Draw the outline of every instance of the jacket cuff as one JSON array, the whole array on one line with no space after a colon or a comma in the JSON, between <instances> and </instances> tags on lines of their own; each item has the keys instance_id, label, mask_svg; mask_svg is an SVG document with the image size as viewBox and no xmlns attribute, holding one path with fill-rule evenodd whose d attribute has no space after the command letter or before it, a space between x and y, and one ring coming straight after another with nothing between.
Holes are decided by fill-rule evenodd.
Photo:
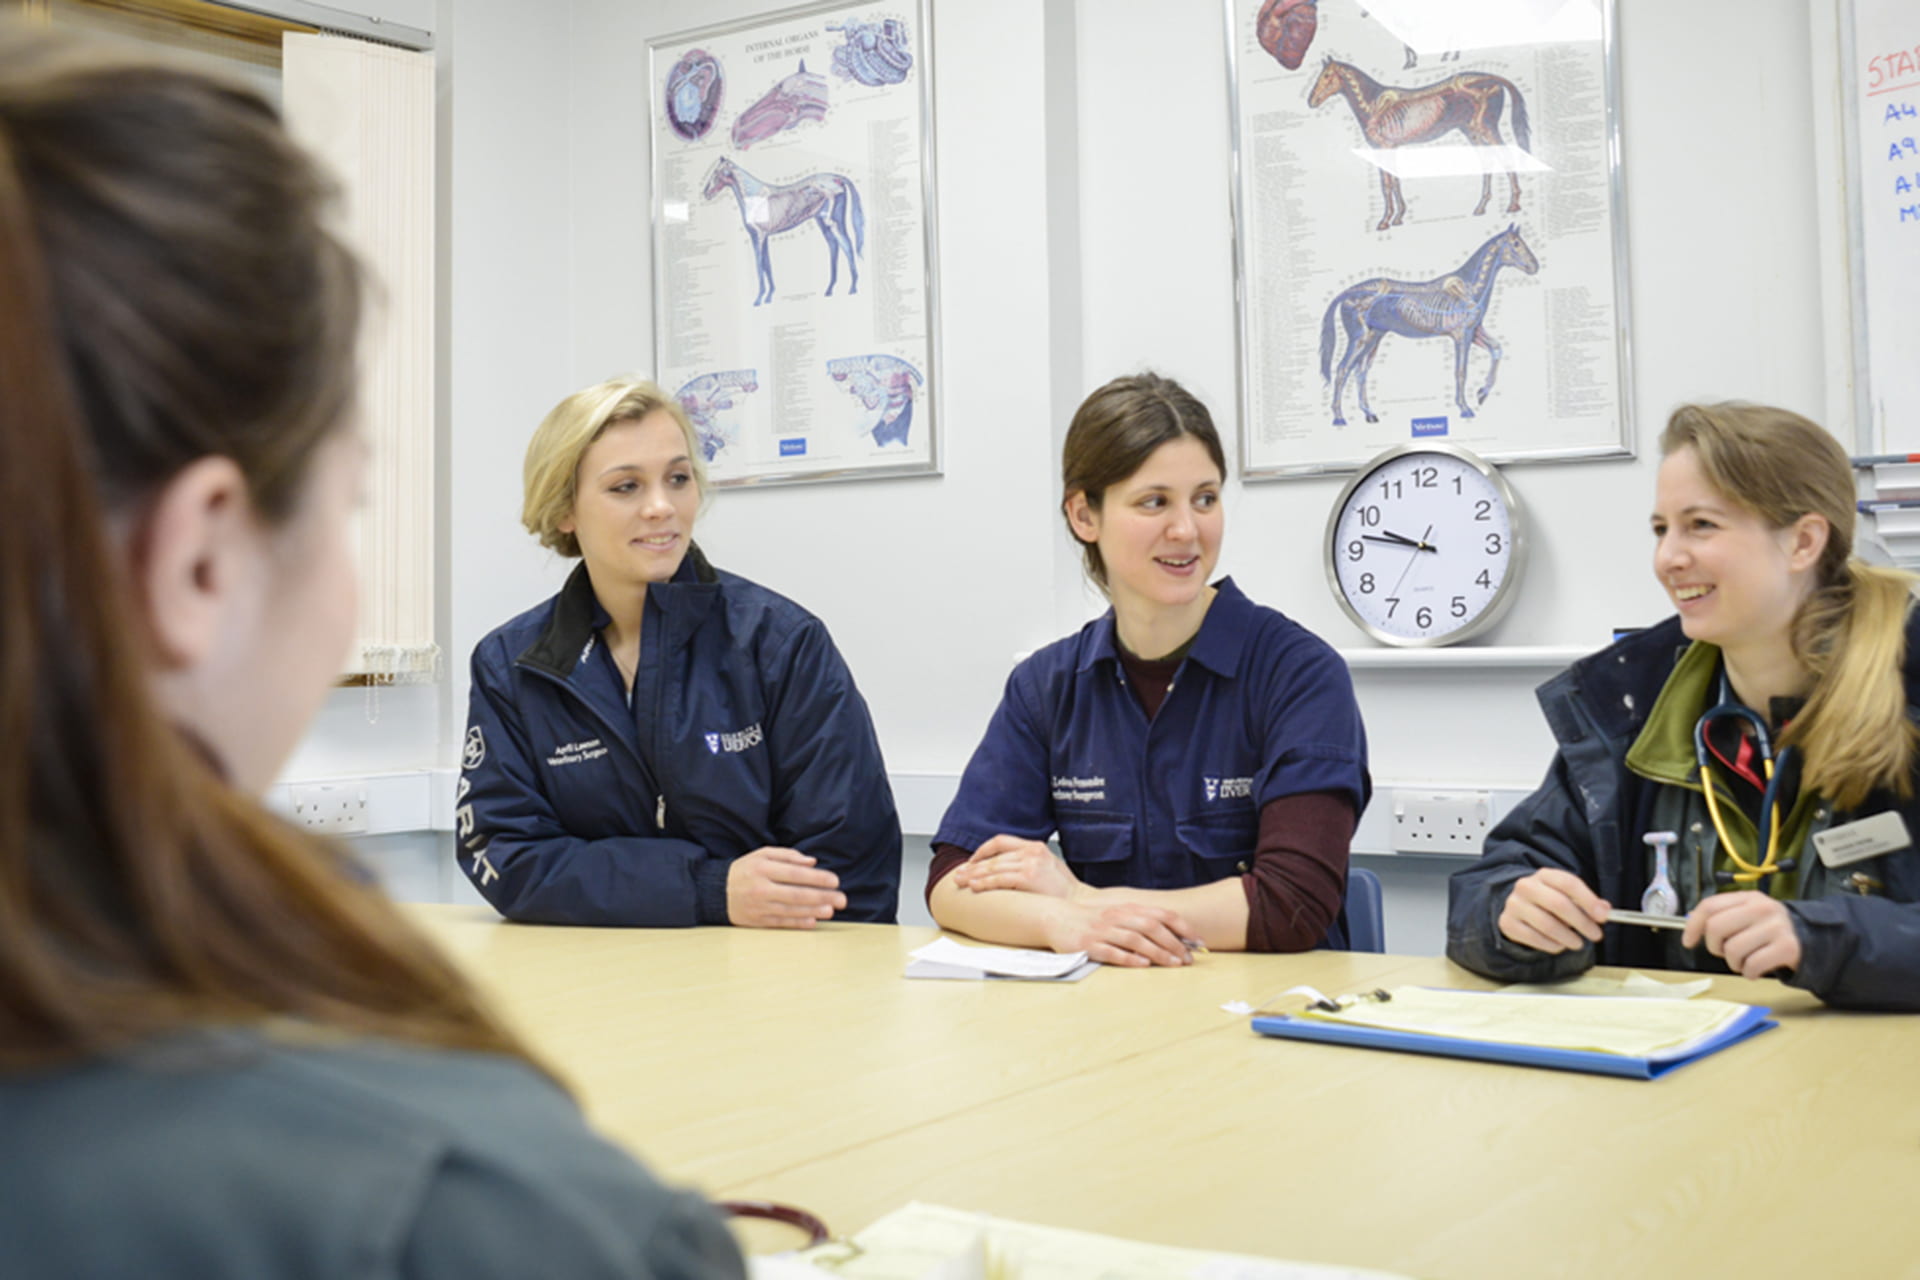
<instances>
[{"instance_id":1,"label":"jacket cuff","mask_svg":"<svg viewBox=\"0 0 1920 1280\"><path fill-rule=\"evenodd\" d=\"M1800 944L1802 958L1793 973L1784 980L1788 985L1809 991L1822 998L1834 988L1852 952L1851 940L1845 916L1836 903L1822 899L1789 902L1785 905Z\"/></svg>"},{"instance_id":2,"label":"jacket cuff","mask_svg":"<svg viewBox=\"0 0 1920 1280\"><path fill-rule=\"evenodd\" d=\"M727 906L727 883L732 861L724 858L708 857L695 866L695 895L697 922L702 925L725 925L731 923Z\"/></svg>"}]
</instances>

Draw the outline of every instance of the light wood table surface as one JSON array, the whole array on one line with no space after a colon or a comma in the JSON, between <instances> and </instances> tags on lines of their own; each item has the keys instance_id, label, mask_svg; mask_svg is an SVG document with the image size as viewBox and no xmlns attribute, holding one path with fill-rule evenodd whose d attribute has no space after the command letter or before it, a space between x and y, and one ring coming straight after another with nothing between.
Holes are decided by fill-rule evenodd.
<instances>
[{"instance_id":1,"label":"light wood table surface","mask_svg":"<svg viewBox=\"0 0 1920 1280\"><path fill-rule=\"evenodd\" d=\"M1078 984L905 981L906 952L938 935L934 930L844 924L809 935L722 929L667 931L556 929L503 924L480 908L419 908L419 918L492 989L509 1016L576 1086L595 1123L667 1176L721 1195L798 1203L848 1234L910 1199L1170 1244L1388 1269L1418 1276L1920 1276L1920 1016L1836 1013L1778 984L1719 979L1713 995L1772 1006L1781 1027L1653 1083L1267 1039L1218 1007L1230 999L1258 1002L1300 982L1334 993L1401 983L1490 986L1444 960L1328 952L1291 956L1207 955L1185 970L1100 971Z\"/></svg>"}]
</instances>

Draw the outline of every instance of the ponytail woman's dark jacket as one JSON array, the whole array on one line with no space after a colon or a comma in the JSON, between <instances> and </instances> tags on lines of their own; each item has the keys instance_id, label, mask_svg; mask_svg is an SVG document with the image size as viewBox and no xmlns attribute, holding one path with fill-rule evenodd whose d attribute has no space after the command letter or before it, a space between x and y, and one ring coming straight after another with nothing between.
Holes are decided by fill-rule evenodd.
<instances>
[{"instance_id":1,"label":"ponytail woman's dark jacket","mask_svg":"<svg viewBox=\"0 0 1920 1280\"><path fill-rule=\"evenodd\" d=\"M1655 805L1671 787L1633 772L1625 762L1688 642L1675 618L1582 660L1541 687L1537 696L1560 747L1542 786L1490 832L1482 858L1451 877L1447 956L1473 971L1504 981L1537 982L1572 976L1597 963L1649 967L1666 966L1665 939L1642 927L1608 926L1600 943L1557 955L1528 948L1501 935L1497 922L1513 883L1545 867L1574 872L1612 905L1637 909L1651 874L1641 836L1656 826ZM1920 851L1910 844L1836 871L1821 866L1810 845L1801 850L1801 899L1787 903L1804 955L1798 969L1785 980L1836 1006L1920 1011ZM1856 811L1836 814L1822 804L1814 829L1825 829L1891 809L1899 812L1909 833L1920 837L1920 780L1917 774L1915 796L1905 801L1876 791ZM1920 614L1908 614L1905 671L1910 721L1920 719ZM1881 886L1872 895L1849 891L1857 874ZM1702 968L1719 965L1702 950L1697 953Z\"/></svg>"},{"instance_id":2,"label":"ponytail woman's dark jacket","mask_svg":"<svg viewBox=\"0 0 1920 1280\"><path fill-rule=\"evenodd\" d=\"M897 911L902 834L867 706L822 623L798 605L743 578L713 569L695 546L673 581L650 586L635 709L626 705L597 631L606 622L583 564L559 594L487 635L473 653L469 719L455 817L459 864L479 891L507 918L541 923L664 926L728 923L726 884L732 860L765 845L797 848L837 875L848 905L835 919L892 923Z\"/></svg>"}]
</instances>

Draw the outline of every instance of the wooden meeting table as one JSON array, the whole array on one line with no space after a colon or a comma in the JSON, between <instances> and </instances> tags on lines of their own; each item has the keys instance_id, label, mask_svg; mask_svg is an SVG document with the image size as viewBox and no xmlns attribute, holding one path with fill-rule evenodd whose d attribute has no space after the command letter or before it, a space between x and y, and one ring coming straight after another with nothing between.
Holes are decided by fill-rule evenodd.
<instances>
[{"instance_id":1,"label":"wooden meeting table","mask_svg":"<svg viewBox=\"0 0 1920 1280\"><path fill-rule=\"evenodd\" d=\"M481 907L412 907L417 919L469 968L517 1026L575 1088L596 1125L664 1175L720 1198L765 1198L801 1206L847 1235L911 1199L1178 1246L1377 1268L1421 1277L1920 1274L1920 1088L1920 1016L1840 1013L1777 983L1718 978L1713 995L1773 1007L1780 1028L1653 1082L1266 1039L1219 1006L1235 999L1257 1005L1300 983L1334 994L1408 983L1483 988L1493 985L1441 959L1322 951L1293 956L1208 953L1181 970L1100 970L1080 983L910 981L901 977L909 951L939 935L929 928L831 924L809 934L738 929L620 930L509 925Z\"/></svg>"}]
</instances>

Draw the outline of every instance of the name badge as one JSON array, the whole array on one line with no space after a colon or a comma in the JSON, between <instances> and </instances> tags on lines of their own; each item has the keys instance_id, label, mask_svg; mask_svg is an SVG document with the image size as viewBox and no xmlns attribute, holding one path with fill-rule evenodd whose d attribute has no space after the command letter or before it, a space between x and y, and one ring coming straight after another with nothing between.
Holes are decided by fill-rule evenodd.
<instances>
[{"instance_id":1,"label":"name badge","mask_svg":"<svg viewBox=\"0 0 1920 1280\"><path fill-rule=\"evenodd\" d=\"M1814 834L1813 839L1820 861L1829 868L1840 868L1868 858L1910 847L1912 839L1900 814L1891 810Z\"/></svg>"}]
</instances>

